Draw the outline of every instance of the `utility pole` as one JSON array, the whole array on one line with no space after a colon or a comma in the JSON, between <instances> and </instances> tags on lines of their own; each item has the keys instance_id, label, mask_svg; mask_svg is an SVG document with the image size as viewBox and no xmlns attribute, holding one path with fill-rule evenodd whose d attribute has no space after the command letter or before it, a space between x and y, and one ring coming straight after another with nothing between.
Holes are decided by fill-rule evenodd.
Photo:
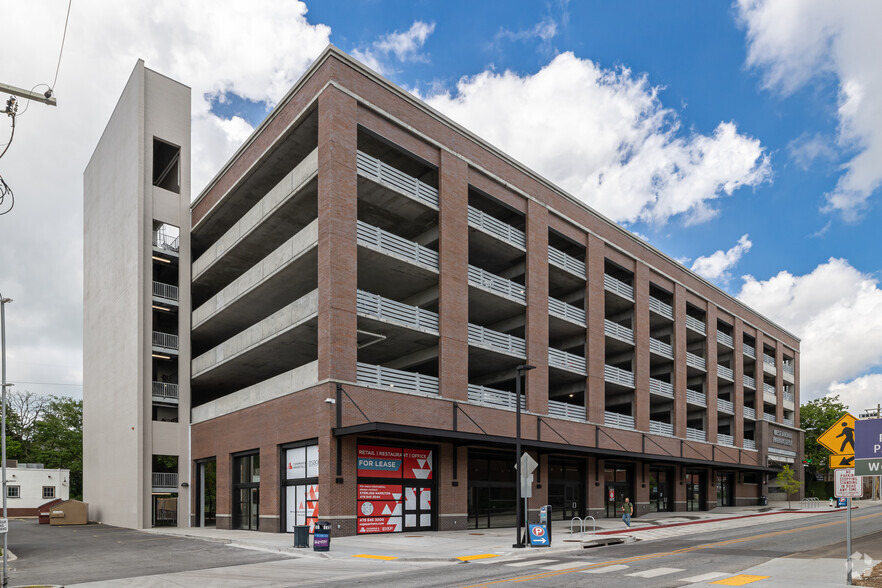
<instances>
[{"instance_id":1,"label":"utility pole","mask_svg":"<svg viewBox=\"0 0 882 588\"><path fill-rule=\"evenodd\" d=\"M51 89L46 91L45 93L40 93L22 89L8 84L0 83L0 93L5 93L22 98L39 102L52 106L57 106L57 102Z\"/></svg>"},{"instance_id":2,"label":"utility pole","mask_svg":"<svg viewBox=\"0 0 882 588\"><path fill-rule=\"evenodd\" d=\"M8 585L8 527L7 504L7 481L6 432L7 387L6 376L5 309L5 305L13 300L9 298L4 298L0 293L0 385L2 385L2 433L2 442L2 475L2 495L3 519L7 526L3 534L2 579L2 584L4 588Z\"/></svg>"}]
</instances>

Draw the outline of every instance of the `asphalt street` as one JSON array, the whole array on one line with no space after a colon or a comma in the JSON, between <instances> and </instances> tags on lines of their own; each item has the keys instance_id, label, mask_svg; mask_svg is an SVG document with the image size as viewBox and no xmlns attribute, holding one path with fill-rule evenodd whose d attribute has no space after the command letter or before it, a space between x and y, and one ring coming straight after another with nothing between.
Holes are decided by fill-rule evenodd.
<instances>
[{"instance_id":1,"label":"asphalt street","mask_svg":"<svg viewBox=\"0 0 882 588\"><path fill-rule=\"evenodd\" d=\"M31 521L12 521L11 548L21 558L12 563L11 586L34 584L149 587L158 586L373 586L379 584L391 587L491 586L516 583L523 586L609 586L623 587L703 585L745 574L755 576L747 585L759 588L778 586L833 586L845 584L845 512L811 515L783 514L660 529L634 533L643 539L625 544L568 551L529 549L501 556L456 563L431 557L398 559L355 555L326 559L242 548L188 537L177 537L96 525L81 527L42 527ZM853 549L877 561L882 559L882 505L853 510Z\"/></svg>"},{"instance_id":2,"label":"asphalt street","mask_svg":"<svg viewBox=\"0 0 882 588\"><path fill-rule=\"evenodd\" d=\"M288 558L283 556L260 552L230 548L224 544L183 538L151 535L139 531L103 525L61 526L38 525L35 519L10 519L9 547L17 559L10 563L10 586L33 585L62 585L206 568L219 568Z\"/></svg>"},{"instance_id":3,"label":"asphalt street","mask_svg":"<svg viewBox=\"0 0 882 588\"><path fill-rule=\"evenodd\" d=\"M554 554L548 557L510 558L499 561L489 560L388 576L383 583L390 587L438 587L459 586L472 588L505 585L570 587L584 586L589 579L593 587L653 587L703 585L742 574L746 571L774 560L785 562L778 567L782 572L750 583L759 588L770 585L830 587L839 578L845 584L845 515L841 512L782 523L741 529L735 528L660 540L654 540ZM853 512L853 550L869 555L874 561L882 560L882 508L877 507ZM829 569L831 559L841 559L841 569L836 565L832 576L820 573L821 561ZM367 579L363 581L331 582L328 586L366 586L372 583ZM817 564L819 573L811 571Z\"/></svg>"}]
</instances>

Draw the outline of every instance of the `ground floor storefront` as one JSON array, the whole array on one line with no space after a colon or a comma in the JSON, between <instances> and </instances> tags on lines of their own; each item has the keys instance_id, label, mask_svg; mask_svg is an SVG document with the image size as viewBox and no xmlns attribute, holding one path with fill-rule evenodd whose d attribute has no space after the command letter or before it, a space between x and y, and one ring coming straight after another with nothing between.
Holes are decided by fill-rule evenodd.
<instances>
[{"instance_id":1,"label":"ground floor storefront","mask_svg":"<svg viewBox=\"0 0 882 588\"><path fill-rule=\"evenodd\" d=\"M194 487L192 525L292 533L297 525L313 526L318 519L331 521L335 534L364 534L509 527L516 525L515 453L512 449L387 436L354 436L337 439L308 438L253 450L233 451L194 461ZM584 456L527 449L537 463L531 497L526 501L529 520L537 520L539 507L550 504L552 520L570 520L575 517L620 518L626 497L634 504L635 517L655 512L708 510L718 506L742 506L759 504L769 473L760 471L730 471L710 466L598 456ZM339 471L327 460L327 452L340 459Z\"/></svg>"}]
</instances>

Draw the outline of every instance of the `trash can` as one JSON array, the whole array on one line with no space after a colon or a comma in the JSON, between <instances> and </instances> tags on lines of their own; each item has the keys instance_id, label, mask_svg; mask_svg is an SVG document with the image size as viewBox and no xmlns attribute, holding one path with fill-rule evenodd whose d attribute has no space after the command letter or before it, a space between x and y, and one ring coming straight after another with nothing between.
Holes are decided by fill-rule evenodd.
<instances>
[{"instance_id":1,"label":"trash can","mask_svg":"<svg viewBox=\"0 0 882 588\"><path fill-rule=\"evenodd\" d=\"M309 525L295 525L294 530L294 548L309 548Z\"/></svg>"},{"instance_id":2,"label":"trash can","mask_svg":"<svg viewBox=\"0 0 882 588\"><path fill-rule=\"evenodd\" d=\"M762 506L767 506L768 504L768 497L766 496L761 496L759 500L759 505Z\"/></svg>"},{"instance_id":3,"label":"trash can","mask_svg":"<svg viewBox=\"0 0 882 588\"><path fill-rule=\"evenodd\" d=\"M330 539L331 523L326 521L319 521L314 524L313 545L314 551L329 551L330 545Z\"/></svg>"}]
</instances>

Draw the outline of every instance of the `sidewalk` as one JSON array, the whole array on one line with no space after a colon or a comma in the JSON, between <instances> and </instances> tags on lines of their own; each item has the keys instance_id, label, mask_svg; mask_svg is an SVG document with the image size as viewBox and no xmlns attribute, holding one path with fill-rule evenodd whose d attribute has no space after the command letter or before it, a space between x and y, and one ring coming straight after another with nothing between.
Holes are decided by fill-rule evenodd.
<instances>
[{"instance_id":1,"label":"sidewalk","mask_svg":"<svg viewBox=\"0 0 882 588\"><path fill-rule=\"evenodd\" d=\"M585 533L579 532L578 521L574 525L574 532L570 534L570 521L554 521L552 531L552 546L545 548L513 548L517 535L513 528L365 535L332 538L330 552L316 552L311 549L293 548L293 535L207 528L157 528L146 531L151 533L191 537L228 544L233 546L301 557L330 559L356 557L385 560L424 561L466 561L509 556L516 553L519 557L540 556L558 552L580 549L596 540L592 530L592 520L587 518ZM596 539L606 542L612 540L630 541L656 539L721 528L735 524L740 526L771 523L783 518L818 515L839 510L824 506L815 510L791 511L775 507L726 507L707 512L688 512L654 513L633 519L631 528L626 528L620 519L597 519L596 524Z\"/></svg>"}]
</instances>

